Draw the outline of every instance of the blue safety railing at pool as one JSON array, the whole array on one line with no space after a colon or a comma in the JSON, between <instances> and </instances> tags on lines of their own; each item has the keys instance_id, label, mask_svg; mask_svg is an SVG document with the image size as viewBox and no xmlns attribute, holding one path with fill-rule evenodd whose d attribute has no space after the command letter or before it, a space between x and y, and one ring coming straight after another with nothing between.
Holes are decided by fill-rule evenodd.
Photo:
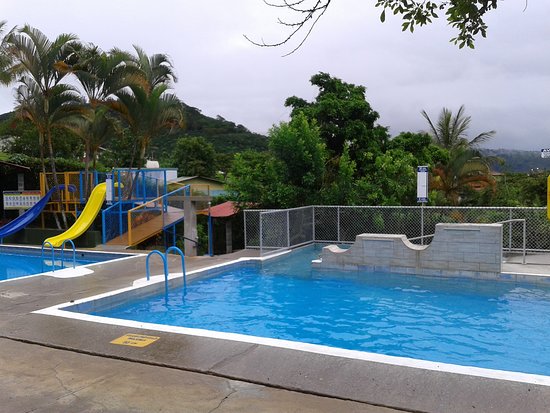
<instances>
[{"instance_id":1,"label":"blue safety railing at pool","mask_svg":"<svg viewBox=\"0 0 550 413\"><path fill-rule=\"evenodd\" d=\"M168 275L169 277L167 254L173 251L179 254L181 258L182 270L183 282L184 290L186 287L186 279L185 258L183 252L177 247L171 246L163 253L158 250L154 250L150 252L147 256L146 261L146 278L148 282L150 279L150 273L149 260L152 255L158 255L161 257L163 264L165 280L165 290L168 291Z\"/></svg>"},{"instance_id":2,"label":"blue safety railing at pool","mask_svg":"<svg viewBox=\"0 0 550 413\"><path fill-rule=\"evenodd\" d=\"M65 264L64 253L66 243L70 243L72 248L73 256L73 268L77 267L76 266L76 250L74 242L70 238L63 241L61 248L61 268L63 269ZM52 272L55 272L55 249L53 245L48 241L43 241L41 251L41 256L42 272L44 272L44 250L47 245L51 248L52 256Z\"/></svg>"},{"instance_id":3,"label":"blue safety railing at pool","mask_svg":"<svg viewBox=\"0 0 550 413\"><path fill-rule=\"evenodd\" d=\"M128 223L127 214L129 210L135 207L139 203L132 201L128 201L124 202L117 202L102 211L102 243L105 244L109 241L127 232L128 228Z\"/></svg>"}]
</instances>

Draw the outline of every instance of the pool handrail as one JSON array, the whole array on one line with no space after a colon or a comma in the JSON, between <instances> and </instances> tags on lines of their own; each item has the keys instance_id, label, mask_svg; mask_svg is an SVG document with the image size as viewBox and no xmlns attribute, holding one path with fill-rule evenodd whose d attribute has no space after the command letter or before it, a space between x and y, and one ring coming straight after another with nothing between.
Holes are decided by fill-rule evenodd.
<instances>
[{"instance_id":1,"label":"pool handrail","mask_svg":"<svg viewBox=\"0 0 550 413\"><path fill-rule=\"evenodd\" d=\"M42 267L41 269L44 273L44 249L48 244L51 249L52 253L52 272L55 272L55 249L52 243L46 240L42 243L41 254L41 261ZM61 246L61 268L64 268L64 251L65 245L68 241L71 245L73 254L73 269L76 268L76 248L74 243L72 239L65 239Z\"/></svg>"},{"instance_id":2,"label":"pool handrail","mask_svg":"<svg viewBox=\"0 0 550 413\"><path fill-rule=\"evenodd\" d=\"M186 287L186 276L185 261L185 257L181 249L175 246L172 246L167 249L166 248L165 254L166 260L167 262L167 256L170 251L174 251L178 253L179 254L181 258L182 267L183 285L185 289Z\"/></svg>"},{"instance_id":3,"label":"pool handrail","mask_svg":"<svg viewBox=\"0 0 550 413\"><path fill-rule=\"evenodd\" d=\"M166 256L161 252L158 250L154 250L147 254L147 258L145 260L145 271L148 282L151 278L151 273L149 270L149 259L152 257L150 256L155 254L159 255L162 260L162 262L164 266L164 276L166 283L168 280L168 264L166 260Z\"/></svg>"},{"instance_id":4,"label":"pool handrail","mask_svg":"<svg viewBox=\"0 0 550 413\"><path fill-rule=\"evenodd\" d=\"M73 243L72 239L65 239L62 244L61 249L61 265L63 269L64 267L64 248L66 243L68 242L70 243L72 247L73 257L73 269L77 266L75 265L76 261L76 250L74 242Z\"/></svg>"},{"instance_id":5,"label":"pool handrail","mask_svg":"<svg viewBox=\"0 0 550 413\"><path fill-rule=\"evenodd\" d=\"M41 271L44 272L44 248L48 243L51 248L52 252L52 272L55 272L55 251L53 246L49 241L45 241L42 243L41 254L41 264L42 266Z\"/></svg>"},{"instance_id":6,"label":"pool handrail","mask_svg":"<svg viewBox=\"0 0 550 413\"><path fill-rule=\"evenodd\" d=\"M512 223L517 222L523 223L522 224L522 263L526 265L526 219L510 219L506 220L497 222L497 224L504 224L508 223L509 225L509 244L508 249L511 250L512 236Z\"/></svg>"},{"instance_id":7,"label":"pool handrail","mask_svg":"<svg viewBox=\"0 0 550 413\"><path fill-rule=\"evenodd\" d=\"M168 292L168 278L169 274L168 267L168 260L167 256L170 251L175 251L181 256L182 264L182 273L184 290L185 292L186 284L185 257L182 251L178 247L172 246L167 249L164 254L158 250L153 250L147 255L146 260L146 280L150 282L150 271L149 260L152 255L159 255L161 258L163 263L165 284L165 292Z\"/></svg>"}]
</instances>

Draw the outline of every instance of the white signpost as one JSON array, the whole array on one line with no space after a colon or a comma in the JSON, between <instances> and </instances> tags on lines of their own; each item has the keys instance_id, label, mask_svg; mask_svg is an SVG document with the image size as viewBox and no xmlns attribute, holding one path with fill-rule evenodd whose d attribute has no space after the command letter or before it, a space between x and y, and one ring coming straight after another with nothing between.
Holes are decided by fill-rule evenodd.
<instances>
[{"instance_id":1,"label":"white signpost","mask_svg":"<svg viewBox=\"0 0 550 413\"><path fill-rule=\"evenodd\" d=\"M543 148L545 149L541 149L541 158L550 158L550 148Z\"/></svg>"},{"instance_id":2,"label":"white signpost","mask_svg":"<svg viewBox=\"0 0 550 413\"><path fill-rule=\"evenodd\" d=\"M428 202L428 166L417 166L417 202L422 203Z\"/></svg>"},{"instance_id":3,"label":"white signpost","mask_svg":"<svg viewBox=\"0 0 550 413\"><path fill-rule=\"evenodd\" d=\"M106 178L106 200L108 204L112 204L113 198L113 174L111 173L107 173Z\"/></svg>"},{"instance_id":4,"label":"white signpost","mask_svg":"<svg viewBox=\"0 0 550 413\"><path fill-rule=\"evenodd\" d=\"M421 203L421 237L421 245L423 245L424 233L424 205L428 200L428 166L417 166L417 202Z\"/></svg>"}]
</instances>

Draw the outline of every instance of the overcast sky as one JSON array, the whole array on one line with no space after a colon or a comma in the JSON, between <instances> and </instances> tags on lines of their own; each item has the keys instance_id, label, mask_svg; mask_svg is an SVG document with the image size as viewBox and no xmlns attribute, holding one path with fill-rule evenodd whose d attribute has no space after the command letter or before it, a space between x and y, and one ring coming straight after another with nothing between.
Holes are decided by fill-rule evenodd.
<instances>
[{"instance_id":1,"label":"overcast sky","mask_svg":"<svg viewBox=\"0 0 550 413\"><path fill-rule=\"evenodd\" d=\"M499 8L487 18L489 30L487 39L478 38L475 50L460 49L448 42L455 33L441 20L430 26L416 29L414 34L401 32L399 19L390 15L382 25L374 0L342 0L334 1L303 47L289 57L280 57L293 47L270 49L253 46L243 38L243 33L256 40L280 41L286 33L276 22L282 11L267 6L260 0L98 0L90 1L30 0L0 0L0 19L8 20L8 26L30 24L52 38L62 33L75 33L82 41L94 43L106 51L115 46L129 51L134 43L150 54L162 52L171 55L179 78L175 91L180 99L210 116L219 115L256 132L266 133L273 124L288 120L288 109L284 107L285 98L294 95L310 100L316 96L317 91L308 81L313 74L323 71L349 82L367 86L367 100L380 115L379 124L390 127L390 133L426 130L426 123L419 113L424 108L434 120L444 106L456 111L462 103L472 118L471 137L483 131L496 130L498 134L487 147L539 150L550 146L550 55L548 47L550 36L550 0L530 0L524 12L525 0L499 1ZM11 111L14 105L12 89L2 88L0 92L0 112Z\"/></svg>"}]
</instances>

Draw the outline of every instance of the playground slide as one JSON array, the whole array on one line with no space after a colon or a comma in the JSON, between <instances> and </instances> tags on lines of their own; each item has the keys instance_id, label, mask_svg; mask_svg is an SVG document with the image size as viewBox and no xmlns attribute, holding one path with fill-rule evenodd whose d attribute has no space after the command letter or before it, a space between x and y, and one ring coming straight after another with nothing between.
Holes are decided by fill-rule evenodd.
<instances>
[{"instance_id":1,"label":"playground slide","mask_svg":"<svg viewBox=\"0 0 550 413\"><path fill-rule=\"evenodd\" d=\"M51 197L54 192L64 190L66 185L59 185L49 190L44 197L40 199L37 203L21 215L0 228L0 239L8 236L24 228L38 217ZM69 185L67 189L70 192L75 192L77 188L73 185Z\"/></svg>"},{"instance_id":2,"label":"playground slide","mask_svg":"<svg viewBox=\"0 0 550 413\"><path fill-rule=\"evenodd\" d=\"M47 239L44 242L48 247L50 243L54 247L60 247L65 240L69 239L73 240L83 234L92 224L98 214L105 199L106 191L106 183L101 183L94 188L84 208L76 221L68 230L61 234Z\"/></svg>"}]
</instances>

